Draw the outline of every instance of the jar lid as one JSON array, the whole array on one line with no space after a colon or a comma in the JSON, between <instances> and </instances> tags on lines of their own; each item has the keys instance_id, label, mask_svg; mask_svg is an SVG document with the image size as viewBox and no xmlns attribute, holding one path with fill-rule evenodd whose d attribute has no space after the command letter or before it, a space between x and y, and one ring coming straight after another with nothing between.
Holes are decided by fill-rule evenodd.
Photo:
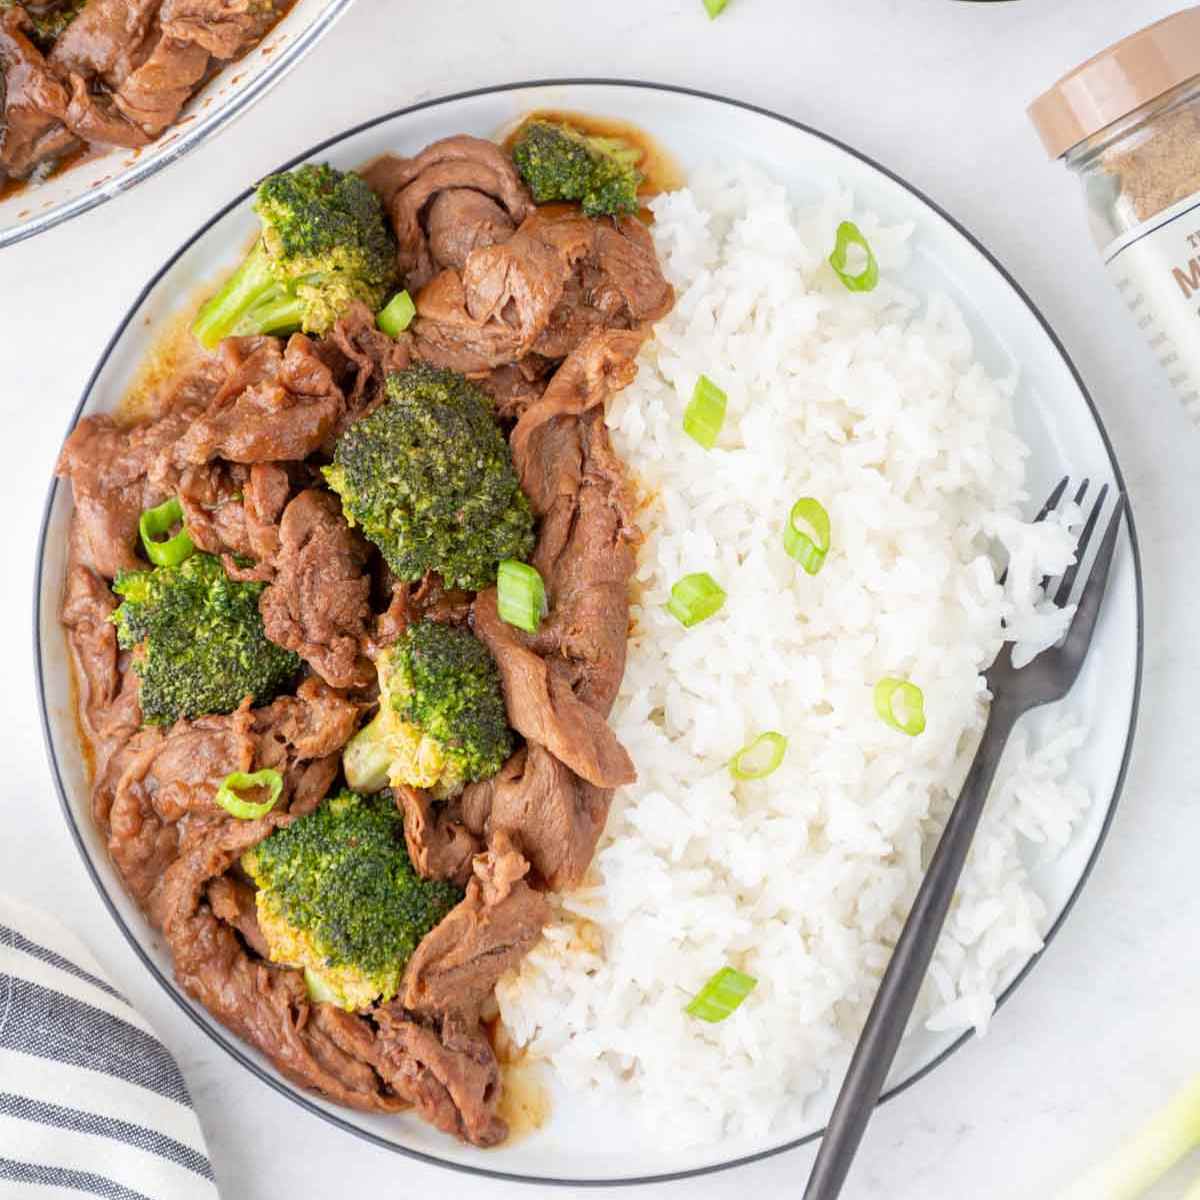
<instances>
[{"instance_id":1,"label":"jar lid","mask_svg":"<svg viewBox=\"0 0 1200 1200\"><path fill-rule=\"evenodd\" d=\"M1069 72L1031 104L1027 111L1051 157L1058 158L1067 150L1200 72L1200 5L1175 13L1119 41Z\"/></svg>"}]
</instances>

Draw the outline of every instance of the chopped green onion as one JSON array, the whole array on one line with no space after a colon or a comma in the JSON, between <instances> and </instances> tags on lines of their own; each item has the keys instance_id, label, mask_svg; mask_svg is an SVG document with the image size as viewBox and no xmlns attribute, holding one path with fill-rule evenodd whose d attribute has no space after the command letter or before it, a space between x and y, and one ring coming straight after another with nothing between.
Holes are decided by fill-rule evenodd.
<instances>
[{"instance_id":1,"label":"chopped green onion","mask_svg":"<svg viewBox=\"0 0 1200 1200\"><path fill-rule=\"evenodd\" d=\"M217 803L233 816L240 819L255 819L265 816L279 800L283 787L283 777L278 771L268 768L252 773L234 772L226 776L219 788L215 798ZM260 803L251 802L240 797L236 792L253 788L269 788L269 799Z\"/></svg>"},{"instance_id":2,"label":"chopped green onion","mask_svg":"<svg viewBox=\"0 0 1200 1200\"><path fill-rule=\"evenodd\" d=\"M182 507L177 495L156 507L143 511L139 520L139 532L148 559L154 564L160 566L175 566L187 559L195 550L194 544L184 527L173 537L158 541L159 536L168 533L176 523L182 524Z\"/></svg>"},{"instance_id":3,"label":"chopped green onion","mask_svg":"<svg viewBox=\"0 0 1200 1200\"><path fill-rule=\"evenodd\" d=\"M704 5L709 15L710 19L715 19L726 7L728 0L704 0Z\"/></svg>"},{"instance_id":4,"label":"chopped green onion","mask_svg":"<svg viewBox=\"0 0 1200 1200\"><path fill-rule=\"evenodd\" d=\"M1058 1200L1131 1200L1142 1195L1184 1157L1200 1145L1200 1077L1189 1082L1161 1109L1153 1115L1107 1158L1058 1194ZM1184 1200L1200 1195L1200 1190L1194 1184Z\"/></svg>"},{"instance_id":5,"label":"chopped green onion","mask_svg":"<svg viewBox=\"0 0 1200 1200\"><path fill-rule=\"evenodd\" d=\"M695 385L692 397L684 412L683 425L684 431L706 450L713 449L724 422L727 398L726 393L705 376L701 375Z\"/></svg>"},{"instance_id":6,"label":"chopped green onion","mask_svg":"<svg viewBox=\"0 0 1200 1200\"><path fill-rule=\"evenodd\" d=\"M497 586L498 590L497 612L502 620L529 633L536 633L541 620L547 611L544 584L538 571L528 564L509 559L499 563Z\"/></svg>"},{"instance_id":7,"label":"chopped green onion","mask_svg":"<svg viewBox=\"0 0 1200 1200\"><path fill-rule=\"evenodd\" d=\"M765 778L774 772L781 764L785 755L788 743L787 738L778 732L772 731L762 734L737 752L729 763L729 769L734 778L741 780L756 780Z\"/></svg>"},{"instance_id":8,"label":"chopped green onion","mask_svg":"<svg viewBox=\"0 0 1200 1200\"><path fill-rule=\"evenodd\" d=\"M689 628L715 614L723 605L726 599L726 593L708 573L701 572L685 576L672 587L670 599L666 607L684 626Z\"/></svg>"},{"instance_id":9,"label":"chopped green onion","mask_svg":"<svg viewBox=\"0 0 1200 1200\"><path fill-rule=\"evenodd\" d=\"M406 289L392 297L386 306L377 314L376 323L381 330L393 338L408 328L416 313L415 303Z\"/></svg>"},{"instance_id":10,"label":"chopped green onion","mask_svg":"<svg viewBox=\"0 0 1200 1200\"><path fill-rule=\"evenodd\" d=\"M869 292L875 288L879 280L878 264L868 242L856 225L850 221L843 221L837 229L835 247L828 260L833 269L848 290L856 292ZM863 270L857 274L851 274L846 271L848 258L847 251L852 244L862 248L866 255L866 264Z\"/></svg>"},{"instance_id":11,"label":"chopped green onion","mask_svg":"<svg viewBox=\"0 0 1200 1200\"><path fill-rule=\"evenodd\" d=\"M712 976L687 1006L685 1010L688 1014L713 1023L721 1022L733 1013L756 986L758 980L733 968L724 967Z\"/></svg>"},{"instance_id":12,"label":"chopped green onion","mask_svg":"<svg viewBox=\"0 0 1200 1200\"><path fill-rule=\"evenodd\" d=\"M815 575L822 567L831 542L831 527L828 512L818 500L810 497L800 499L793 505L783 535L784 548L791 557L797 560L808 574Z\"/></svg>"},{"instance_id":13,"label":"chopped green onion","mask_svg":"<svg viewBox=\"0 0 1200 1200\"><path fill-rule=\"evenodd\" d=\"M910 736L917 736L923 732L926 724L923 692L918 686L908 681L887 676L875 685L874 700L877 713L889 726Z\"/></svg>"}]
</instances>

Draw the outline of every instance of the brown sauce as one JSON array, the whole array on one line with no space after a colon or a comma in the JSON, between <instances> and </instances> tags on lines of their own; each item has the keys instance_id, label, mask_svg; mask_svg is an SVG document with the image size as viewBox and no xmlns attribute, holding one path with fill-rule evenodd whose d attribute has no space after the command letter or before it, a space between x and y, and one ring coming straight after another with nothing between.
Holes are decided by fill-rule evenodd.
<instances>
[{"instance_id":1,"label":"brown sauce","mask_svg":"<svg viewBox=\"0 0 1200 1200\"><path fill-rule=\"evenodd\" d=\"M624 120L569 110L551 109L537 109L525 114L502 133L500 141L503 148L510 152L523 126L531 120L543 120L568 124L583 133L595 136L619 138L639 149L642 155L637 167L644 177L638 196L645 203L660 193L676 190L685 185L684 170L666 148L648 133L633 123ZM645 220L650 214L643 208L642 216Z\"/></svg>"},{"instance_id":2,"label":"brown sauce","mask_svg":"<svg viewBox=\"0 0 1200 1200\"><path fill-rule=\"evenodd\" d=\"M111 147L80 143L76 148L61 156L50 165L30 176L19 178L0 178L0 201L34 188L38 185L98 158L107 153Z\"/></svg>"},{"instance_id":3,"label":"brown sauce","mask_svg":"<svg viewBox=\"0 0 1200 1200\"><path fill-rule=\"evenodd\" d=\"M129 425L162 416L162 400L170 395L170 384L205 353L191 335L191 326L200 305L213 289L207 284L199 287L189 303L151 329L147 326L152 339L138 365L131 383L111 411L113 418L123 425Z\"/></svg>"},{"instance_id":4,"label":"brown sauce","mask_svg":"<svg viewBox=\"0 0 1200 1200\"><path fill-rule=\"evenodd\" d=\"M499 1015L495 1015L483 1021L484 1030L491 1044L500 1068L501 1094L497 1113L509 1125L509 1135L504 1145L510 1145L516 1140L541 1128L549 1117L552 1105L543 1062L530 1057L525 1049L513 1042Z\"/></svg>"},{"instance_id":5,"label":"brown sauce","mask_svg":"<svg viewBox=\"0 0 1200 1200\"><path fill-rule=\"evenodd\" d=\"M521 1138L535 1132L543 1127L551 1112L551 1096L543 1077L542 1064L536 1060L514 1064L504 1065L501 1069L501 1096L498 1107L498 1114L508 1125L509 1135L504 1145L509 1146Z\"/></svg>"}]
</instances>

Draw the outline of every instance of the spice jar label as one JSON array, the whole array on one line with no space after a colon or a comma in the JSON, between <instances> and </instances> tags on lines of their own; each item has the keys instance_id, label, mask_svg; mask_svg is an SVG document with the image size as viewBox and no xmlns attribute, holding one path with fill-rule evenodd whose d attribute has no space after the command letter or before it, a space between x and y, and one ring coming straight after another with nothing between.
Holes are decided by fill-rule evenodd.
<instances>
[{"instance_id":1,"label":"spice jar label","mask_svg":"<svg viewBox=\"0 0 1200 1200\"><path fill-rule=\"evenodd\" d=\"M1200 423L1200 193L1182 199L1120 237L1105 249L1104 256L1108 269L1144 335L1159 358L1187 411Z\"/></svg>"}]
</instances>

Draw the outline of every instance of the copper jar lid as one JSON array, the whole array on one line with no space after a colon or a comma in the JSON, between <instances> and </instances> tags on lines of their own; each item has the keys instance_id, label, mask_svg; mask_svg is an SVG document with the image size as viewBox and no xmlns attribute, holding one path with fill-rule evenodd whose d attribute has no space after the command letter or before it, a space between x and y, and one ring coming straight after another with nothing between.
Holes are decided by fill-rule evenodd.
<instances>
[{"instance_id":1,"label":"copper jar lid","mask_svg":"<svg viewBox=\"0 0 1200 1200\"><path fill-rule=\"evenodd\" d=\"M1200 5L1173 14L1117 42L1069 72L1030 105L1027 111L1051 157L1057 158L1092 135L1200 73Z\"/></svg>"}]
</instances>

